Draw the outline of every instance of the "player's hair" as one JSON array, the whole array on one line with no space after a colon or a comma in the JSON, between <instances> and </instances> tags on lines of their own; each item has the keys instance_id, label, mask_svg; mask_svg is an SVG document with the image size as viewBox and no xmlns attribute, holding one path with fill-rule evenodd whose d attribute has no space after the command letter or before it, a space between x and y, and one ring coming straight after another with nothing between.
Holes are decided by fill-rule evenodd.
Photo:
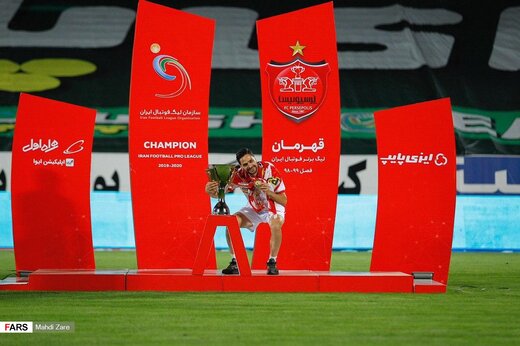
<instances>
[{"instance_id":1,"label":"player's hair","mask_svg":"<svg viewBox=\"0 0 520 346\"><path fill-rule=\"evenodd\" d=\"M236 159L239 164L240 164L240 159L244 156L248 154L252 156L254 156L253 152L248 148L241 148L236 154Z\"/></svg>"}]
</instances>

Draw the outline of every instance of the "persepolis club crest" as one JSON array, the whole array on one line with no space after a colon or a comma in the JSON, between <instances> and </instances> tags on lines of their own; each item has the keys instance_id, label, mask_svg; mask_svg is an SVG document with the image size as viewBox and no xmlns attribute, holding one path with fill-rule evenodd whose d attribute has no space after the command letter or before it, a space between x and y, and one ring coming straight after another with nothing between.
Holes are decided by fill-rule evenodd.
<instances>
[{"instance_id":1,"label":"persepolis club crest","mask_svg":"<svg viewBox=\"0 0 520 346\"><path fill-rule=\"evenodd\" d=\"M277 63L273 61L267 64L266 71L269 78L269 89L272 101L281 113L285 115L295 122L300 122L306 119L318 110L325 98L327 90L327 78L330 71L330 67L328 63L324 61L316 63L308 63L298 57L294 60L288 63Z\"/></svg>"}]
</instances>

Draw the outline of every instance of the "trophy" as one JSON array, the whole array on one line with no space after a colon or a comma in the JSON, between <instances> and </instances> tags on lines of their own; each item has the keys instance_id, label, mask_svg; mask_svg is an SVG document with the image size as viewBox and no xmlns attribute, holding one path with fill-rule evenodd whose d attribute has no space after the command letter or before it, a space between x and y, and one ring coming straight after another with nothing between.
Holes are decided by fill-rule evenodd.
<instances>
[{"instance_id":1,"label":"trophy","mask_svg":"<svg viewBox=\"0 0 520 346\"><path fill-rule=\"evenodd\" d=\"M211 164L206 171L210 180L218 182L218 201L213 209L213 215L229 215L230 213L229 208L225 202L225 194L228 184L232 177L234 170L234 165L226 164Z\"/></svg>"}]
</instances>

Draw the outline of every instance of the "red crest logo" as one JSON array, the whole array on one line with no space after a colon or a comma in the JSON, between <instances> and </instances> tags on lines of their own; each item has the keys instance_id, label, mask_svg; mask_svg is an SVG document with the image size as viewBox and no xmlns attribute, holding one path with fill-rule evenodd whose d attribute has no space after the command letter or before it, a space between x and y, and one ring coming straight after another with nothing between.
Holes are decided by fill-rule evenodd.
<instances>
[{"instance_id":1,"label":"red crest logo","mask_svg":"<svg viewBox=\"0 0 520 346\"><path fill-rule=\"evenodd\" d=\"M271 61L267 65L266 69L269 79L269 89L272 101L275 104L279 111L294 121L299 122L303 121L317 111L325 99L327 88L327 78L330 71L330 67L327 62L308 63L298 58L291 62L283 64Z\"/></svg>"}]
</instances>

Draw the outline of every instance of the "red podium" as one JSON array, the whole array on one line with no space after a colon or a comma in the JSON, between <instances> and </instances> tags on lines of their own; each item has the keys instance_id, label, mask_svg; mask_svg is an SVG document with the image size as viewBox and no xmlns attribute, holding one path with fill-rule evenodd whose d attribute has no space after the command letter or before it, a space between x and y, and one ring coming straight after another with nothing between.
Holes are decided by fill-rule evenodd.
<instances>
[{"instance_id":1,"label":"red podium","mask_svg":"<svg viewBox=\"0 0 520 346\"><path fill-rule=\"evenodd\" d=\"M255 291L270 292L413 292L413 279L412 275L396 272L374 273L359 273L337 272L302 270L280 270L280 275L266 275L266 269L251 269L238 224L235 216L226 216L208 215L194 264L192 269L148 270L128 271L126 290L151 291L216 291L249 292ZM239 275L224 275L218 270L206 269L211 261L213 239L218 226L225 226L230 235L240 273Z\"/></svg>"},{"instance_id":2,"label":"red podium","mask_svg":"<svg viewBox=\"0 0 520 346\"><path fill-rule=\"evenodd\" d=\"M284 175L289 202L283 232L284 241L279 256L280 275L267 275L263 260L267 259L269 233L264 225L257 230L253 270L249 262L236 217L209 215L209 198L204 191L208 147L207 130L210 63L214 22L142 1L139 6L134 53L130 113L131 130L130 157L138 270L107 271L81 270L35 271L27 280L0 282L0 290L84 290L282 292L445 292L450 260L455 202L455 147L450 102L444 99L375 113L379 162L379 193L375 240L370 272L329 272L334 228L340 148L339 115L339 86L332 2L258 22L264 117L263 159L272 161ZM213 239L218 226L225 226L229 232L239 267L240 275L224 275L214 268L215 258ZM20 142L17 136L13 150L44 150L40 141ZM182 72L177 81L193 80L193 86L170 84L170 73ZM163 32L161 24L172 20L184 31ZM307 25L317 19L321 24L319 32ZM25 240L15 233L15 247ZM169 64L177 67L177 72L163 69ZM91 259L91 247L85 258ZM93 262L87 261L87 268L93 267ZM178 90L168 94L161 90Z\"/></svg>"}]
</instances>

